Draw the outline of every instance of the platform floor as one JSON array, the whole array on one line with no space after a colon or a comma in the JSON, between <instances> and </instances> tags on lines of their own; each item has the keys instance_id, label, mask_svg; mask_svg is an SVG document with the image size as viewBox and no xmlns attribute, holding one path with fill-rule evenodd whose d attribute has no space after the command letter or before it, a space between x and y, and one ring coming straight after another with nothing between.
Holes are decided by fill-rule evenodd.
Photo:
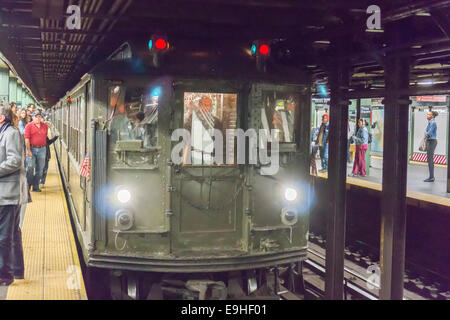
<instances>
[{"instance_id":1,"label":"platform floor","mask_svg":"<svg viewBox=\"0 0 450 320\"><path fill-rule=\"evenodd\" d=\"M42 193L31 192L33 202L28 204L24 218L22 228L25 268L25 280L17 280L8 287L0 287L0 299L15 300L86 300L87 296L83 280L74 238L61 181L59 176L57 162L52 148L52 157L49 166L46 184Z\"/></svg>"},{"instance_id":2,"label":"platform floor","mask_svg":"<svg viewBox=\"0 0 450 320\"><path fill-rule=\"evenodd\" d=\"M424 179L428 178L428 166L425 164L412 163L414 164L408 164L408 172L407 183L408 197L420 200L436 203L441 205L450 206L450 193L446 193L447 183L447 167L439 166L435 166L435 182L431 183L422 182ZM347 183L353 184L381 191L382 177L382 169L371 167L368 177L347 177ZM353 163L347 165L347 175L351 174L353 166ZM320 170L321 166L320 159L316 161L317 169ZM327 178L327 173L319 173L320 178L321 177Z\"/></svg>"}]
</instances>

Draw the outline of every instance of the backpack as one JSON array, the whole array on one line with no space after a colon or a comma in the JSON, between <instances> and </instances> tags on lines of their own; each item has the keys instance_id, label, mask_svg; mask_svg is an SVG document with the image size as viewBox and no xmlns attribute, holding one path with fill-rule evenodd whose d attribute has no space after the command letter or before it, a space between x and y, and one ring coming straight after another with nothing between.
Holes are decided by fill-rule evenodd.
<instances>
[{"instance_id":1,"label":"backpack","mask_svg":"<svg viewBox=\"0 0 450 320\"><path fill-rule=\"evenodd\" d=\"M368 133L368 144L371 144L372 142L372 134L370 133Z\"/></svg>"}]
</instances>

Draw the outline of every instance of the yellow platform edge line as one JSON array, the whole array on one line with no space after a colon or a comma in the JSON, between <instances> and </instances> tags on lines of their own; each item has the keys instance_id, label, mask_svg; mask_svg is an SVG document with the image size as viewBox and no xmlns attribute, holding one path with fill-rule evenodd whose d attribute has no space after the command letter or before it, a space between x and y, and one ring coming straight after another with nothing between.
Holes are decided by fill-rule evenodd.
<instances>
[{"instance_id":1,"label":"yellow platform edge line","mask_svg":"<svg viewBox=\"0 0 450 320\"><path fill-rule=\"evenodd\" d=\"M66 219L66 223L68 223L68 230L70 230L69 235L71 245L72 255L75 264L77 268L76 269L77 279L79 282L79 289L81 300L87 300L87 295L85 287L84 280L83 276L81 272L81 265L80 265L78 253L75 241L74 234L75 230L72 229L71 222L70 224L71 219L67 205L67 201L64 190L62 182L61 174L58 161L55 150L53 150L53 154L55 155L55 159L57 167L57 172L59 185L61 189L61 195L63 203L64 211Z\"/></svg>"},{"instance_id":2,"label":"yellow platform edge line","mask_svg":"<svg viewBox=\"0 0 450 320\"><path fill-rule=\"evenodd\" d=\"M410 160L410 164L422 165L423 166L428 166L428 163L427 162L411 161ZM434 166L437 167L447 168L447 165L437 164L435 162Z\"/></svg>"},{"instance_id":3,"label":"yellow platform edge line","mask_svg":"<svg viewBox=\"0 0 450 320\"><path fill-rule=\"evenodd\" d=\"M410 159L409 164L422 165L427 166L428 164L429 163L425 162L411 160ZM435 167L441 167L446 168L447 166L448 165L438 164L434 163ZM381 156L369 156L372 158L381 160L384 158Z\"/></svg>"},{"instance_id":4,"label":"yellow platform edge line","mask_svg":"<svg viewBox=\"0 0 450 320\"><path fill-rule=\"evenodd\" d=\"M450 207L450 199L435 195L420 192L411 190L407 190L407 198L440 205ZM369 181L362 181L362 180L350 177L347 177L347 181L346 184L353 185L370 189L375 190L381 192L382 190L382 185L378 183ZM322 178L328 179L328 175L325 173L318 173L318 176Z\"/></svg>"}]
</instances>

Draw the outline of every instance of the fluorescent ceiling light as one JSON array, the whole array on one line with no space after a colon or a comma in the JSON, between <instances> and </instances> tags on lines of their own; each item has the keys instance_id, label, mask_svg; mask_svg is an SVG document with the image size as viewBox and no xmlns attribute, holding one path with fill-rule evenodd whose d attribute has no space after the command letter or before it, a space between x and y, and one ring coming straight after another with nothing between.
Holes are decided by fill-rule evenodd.
<instances>
[{"instance_id":1,"label":"fluorescent ceiling light","mask_svg":"<svg viewBox=\"0 0 450 320\"><path fill-rule=\"evenodd\" d=\"M436 83L432 80L428 80L426 81L421 81L416 84L424 86L431 85L435 84Z\"/></svg>"}]
</instances>

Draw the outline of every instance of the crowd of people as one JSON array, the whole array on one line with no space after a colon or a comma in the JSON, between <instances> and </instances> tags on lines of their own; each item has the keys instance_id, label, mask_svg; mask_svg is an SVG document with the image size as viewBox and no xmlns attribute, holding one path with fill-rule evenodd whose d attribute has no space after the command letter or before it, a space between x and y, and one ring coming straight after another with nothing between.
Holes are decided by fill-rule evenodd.
<instances>
[{"instance_id":1,"label":"crowd of people","mask_svg":"<svg viewBox=\"0 0 450 320\"><path fill-rule=\"evenodd\" d=\"M49 145L59 137L55 135L54 139L48 139L48 127L45 121L47 116L37 109L33 103L26 108L19 108L15 102L10 103L0 102L0 286L8 286L16 279L24 279L24 264L21 233L21 223L24 217L27 203L31 202L31 191L39 193L44 186L47 172L49 156Z\"/></svg>"},{"instance_id":2,"label":"crowd of people","mask_svg":"<svg viewBox=\"0 0 450 320\"><path fill-rule=\"evenodd\" d=\"M359 176L362 177L367 177L366 162L366 154L372 139L368 129L370 125L365 119L359 119L356 126L354 121L349 120L348 127L347 158L347 162L351 164L351 157L350 146L355 143L355 157L351 174L348 176L355 177ZM312 127L311 138L311 169L313 175L317 175L316 160L317 152L319 151L321 163L321 168L319 172L328 172L328 154L329 120L328 114L323 114L321 126L317 128ZM425 150L427 153L427 159L429 170L429 178L425 179L424 182L435 182L434 171L434 154L437 144L437 127L435 119L439 113L435 111L428 111L427 118L428 123L424 135L424 140L426 145ZM374 128L376 122L371 126Z\"/></svg>"},{"instance_id":3,"label":"crowd of people","mask_svg":"<svg viewBox=\"0 0 450 320\"><path fill-rule=\"evenodd\" d=\"M369 134L367 127L368 125L367 121L359 118L357 129L353 121L349 121L348 127L347 158L347 162L351 164L351 158L350 145L355 144L355 156L352 173L349 175L353 177L360 176L365 177L367 173L366 172L365 155L370 143ZM321 169L318 171L323 173L328 171L328 155L329 133L329 117L327 113L322 116L322 122L320 127L316 128L312 127L312 135L311 162L312 172L315 176L317 174L317 170L315 161L318 150L319 152L321 163Z\"/></svg>"}]
</instances>

